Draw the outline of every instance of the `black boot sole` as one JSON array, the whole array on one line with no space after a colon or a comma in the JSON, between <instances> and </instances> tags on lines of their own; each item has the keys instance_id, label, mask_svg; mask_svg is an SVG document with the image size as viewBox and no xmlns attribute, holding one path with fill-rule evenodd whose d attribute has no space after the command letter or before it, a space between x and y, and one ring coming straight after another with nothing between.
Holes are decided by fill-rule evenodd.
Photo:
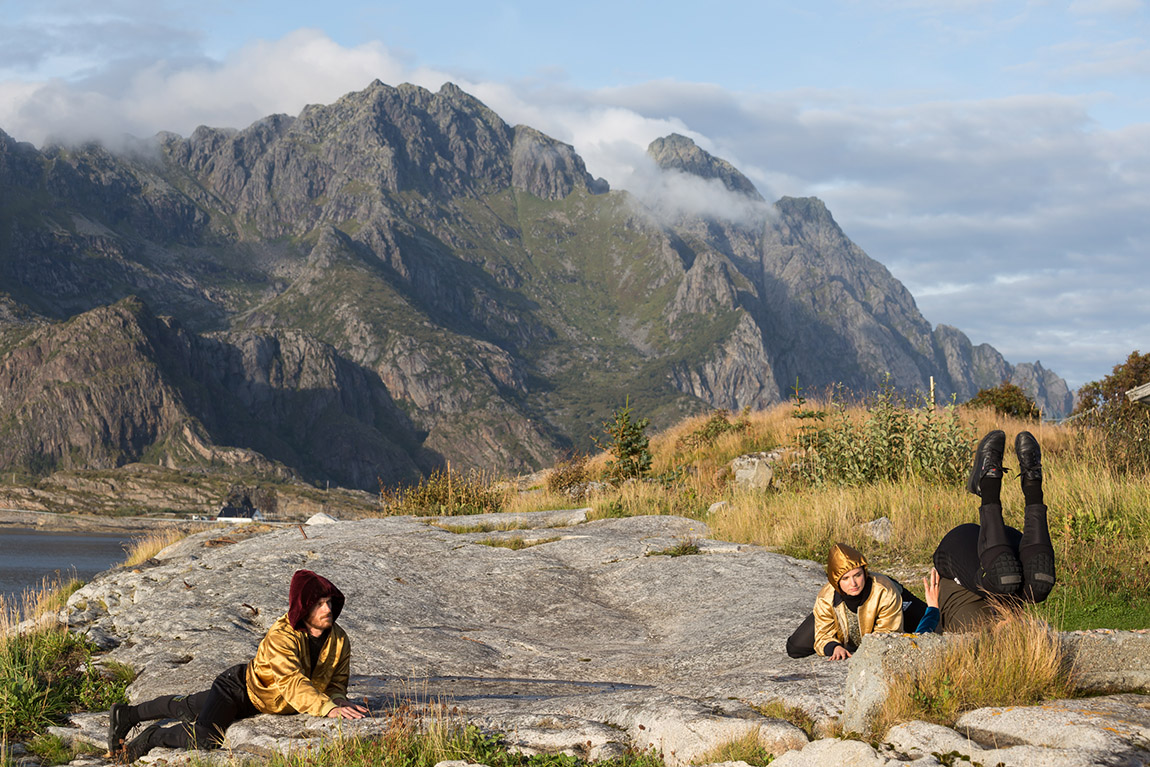
<instances>
[{"instance_id":1,"label":"black boot sole","mask_svg":"<svg viewBox=\"0 0 1150 767\"><path fill-rule=\"evenodd\" d=\"M984 559L989 561L989 566L982 564L982 571L983 588L993 593L1009 596L1016 594L1022 589L1024 581L1023 568L1015 553L1007 548L997 547L998 553L993 549L984 555Z\"/></svg>"},{"instance_id":2,"label":"black boot sole","mask_svg":"<svg viewBox=\"0 0 1150 767\"><path fill-rule=\"evenodd\" d=\"M1056 582L1054 555L1044 552L1029 556L1023 564L1024 581L1028 599L1037 604L1043 602L1051 592Z\"/></svg>"},{"instance_id":3,"label":"black boot sole","mask_svg":"<svg viewBox=\"0 0 1150 767\"><path fill-rule=\"evenodd\" d=\"M124 747L124 740L131 731L135 725L128 721L128 704L117 703L112 705L109 715L109 723L107 732L108 752L113 756L119 753Z\"/></svg>"}]
</instances>

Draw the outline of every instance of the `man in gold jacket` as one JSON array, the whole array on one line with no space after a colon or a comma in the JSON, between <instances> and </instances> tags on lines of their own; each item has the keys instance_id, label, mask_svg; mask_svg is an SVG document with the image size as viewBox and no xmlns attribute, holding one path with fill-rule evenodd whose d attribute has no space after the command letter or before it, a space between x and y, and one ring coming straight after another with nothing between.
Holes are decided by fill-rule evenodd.
<instances>
[{"instance_id":1,"label":"man in gold jacket","mask_svg":"<svg viewBox=\"0 0 1150 767\"><path fill-rule=\"evenodd\" d=\"M260 643L253 661L231 667L218 676L209 690L187 696L164 696L136 705L116 704L111 708L108 734L109 750L116 757L127 734L142 721L179 718L183 722L165 728L153 723L121 750L129 764L155 747L182 748L219 748L223 743L225 730L235 721L261 713L276 714L302 713L333 718L359 719L368 713L365 707L351 703L346 697L350 665L350 642L345 632L335 623L345 603L344 595L331 582L311 571L301 570L294 573L289 590L289 611L277 620Z\"/></svg>"}]
</instances>

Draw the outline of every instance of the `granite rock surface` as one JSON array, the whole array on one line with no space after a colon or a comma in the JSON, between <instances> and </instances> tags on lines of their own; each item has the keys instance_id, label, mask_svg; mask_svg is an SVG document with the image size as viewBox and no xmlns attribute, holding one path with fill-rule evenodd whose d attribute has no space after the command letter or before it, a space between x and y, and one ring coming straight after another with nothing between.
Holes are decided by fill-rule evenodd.
<instances>
[{"instance_id":1,"label":"granite rock surface","mask_svg":"<svg viewBox=\"0 0 1150 767\"><path fill-rule=\"evenodd\" d=\"M265 631L286 611L288 582L295 569L308 568L329 577L348 597L340 622L353 642L351 694L378 711L410 701L440 701L457 708L462 718L505 733L524 750L572 750L607 755L628 746L661 748L670 763L688 763L715 745L757 730L760 743L777 754L807 743L805 734L791 724L761 716L752 706L782 699L824 721L838 715L846 664L790 660L784 653L785 638L809 610L823 577L818 566L753 547L708 540L704 523L675 517L642 517L584 522L583 511L454 518L386 518L284 528L245 538L222 529L194 535L161 552L149 567L107 572L73 595L65 611L70 625L115 648L109 657L137 668L140 675L128 692L133 700L206 688L220 670L252 656ZM235 749L267 752L324 733L332 724L307 717L258 717L228 731ZM674 557L662 553L690 539L698 544L700 554ZM516 538L530 545L518 551L489 544ZM564 723L558 730L538 727L542 719ZM102 724L82 723L100 738Z\"/></svg>"}]
</instances>

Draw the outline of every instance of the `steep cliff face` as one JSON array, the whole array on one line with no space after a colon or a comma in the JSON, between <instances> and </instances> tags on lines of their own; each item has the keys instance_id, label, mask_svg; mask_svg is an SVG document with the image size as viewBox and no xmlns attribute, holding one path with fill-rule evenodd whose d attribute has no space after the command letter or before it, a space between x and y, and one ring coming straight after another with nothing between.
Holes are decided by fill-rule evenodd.
<instances>
[{"instance_id":1,"label":"steep cliff face","mask_svg":"<svg viewBox=\"0 0 1150 767\"><path fill-rule=\"evenodd\" d=\"M547 463L572 446L585 447L612 410L628 397L659 425L713 407L766 406L783 400L795 382L812 391L837 382L865 391L887 378L902 390L925 390L932 376L939 392L963 398L1012 376L1054 416L1068 395L1060 378L1036 365L1011 366L989 347L975 347L956 329L930 327L901 283L849 240L820 200L785 198L770 206L736 168L676 134L652 143L650 156L668 173L696 177L740 211L731 217L647 210L641 201L592 178L574 149L527 126L510 127L482 103L450 84L437 91L375 83L330 105L310 105L297 117L273 115L243 130L199 129L188 139L165 133L117 154L97 146L32 148L0 133L0 351L9 376L4 415L22 446L2 461L108 465L139 457L188 462L218 449L240 449L303 473L364 487L381 478L409 476L443 459L460 466L521 470ZM114 331L99 309L131 296L174 322L131 310L140 331ZM93 346L69 340L86 322L117 341ZM86 382L89 392L37 398L36 386L63 389L68 381ZM105 367L119 384L91 388Z\"/></svg>"},{"instance_id":2,"label":"steep cliff face","mask_svg":"<svg viewBox=\"0 0 1150 767\"><path fill-rule=\"evenodd\" d=\"M419 438L375 375L343 359L331 348L290 329L272 334L228 333L202 337L187 333L171 320L156 317L141 302L131 299L84 313L64 323L41 325L23 337L0 361L0 410L4 415L0 462L39 473L54 468L108 468L144 459L175 467L230 465L270 473L291 470L307 478L368 489L377 487L377 477L389 481L411 479L435 463L435 456L419 448Z\"/></svg>"},{"instance_id":3,"label":"steep cliff face","mask_svg":"<svg viewBox=\"0 0 1150 767\"><path fill-rule=\"evenodd\" d=\"M849 240L820 199L784 197L773 206L772 215L764 215L760 225L685 217L674 224L681 238L699 243L724 267L702 292L720 301L730 294L753 319L763 339L762 352L746 350L729 360L728 381L766 371L772 380L817 391L839 382L856 391L872 389L888 379L901 390L927 392L933 379L937 399L965 401L982 389L1009 380L1019 385L1054 418L1069 413L1073 397L1062 379L1037 365L1011 365L990 345L973 346L962 332L947 325L932 329L901 282ZM753 186L727 163L706 153L685 137L673 135L653 142L648 152L661 168L722 180L727 189L751 200L761 200ZM700 397L700 370L686 376L678 368L673 380L684 391ZM714 404L724 401L722 389L702 398ZM766 399L773 402L788 392L781 390ZM745 345L750 336L744 326L739 333Z\"/></svg>"}]
</instances>

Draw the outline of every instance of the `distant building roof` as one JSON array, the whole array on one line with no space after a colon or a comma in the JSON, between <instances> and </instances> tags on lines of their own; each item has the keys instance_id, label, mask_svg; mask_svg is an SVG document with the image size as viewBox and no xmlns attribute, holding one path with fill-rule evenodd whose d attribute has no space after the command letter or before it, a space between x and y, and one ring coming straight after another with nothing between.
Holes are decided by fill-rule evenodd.
<instances>
[{"instance_id":1,"label":"distant building roof","mask_svg":"<svg viewBox=\"0 0 1150 767\"><path fill-rule=\"evenodd\" d=\"M262 519L262 515L259 510L249 506L236 506L226 505L220 509L217 518L232 518L255 519Z\"/></svg>"}]
</instances>

